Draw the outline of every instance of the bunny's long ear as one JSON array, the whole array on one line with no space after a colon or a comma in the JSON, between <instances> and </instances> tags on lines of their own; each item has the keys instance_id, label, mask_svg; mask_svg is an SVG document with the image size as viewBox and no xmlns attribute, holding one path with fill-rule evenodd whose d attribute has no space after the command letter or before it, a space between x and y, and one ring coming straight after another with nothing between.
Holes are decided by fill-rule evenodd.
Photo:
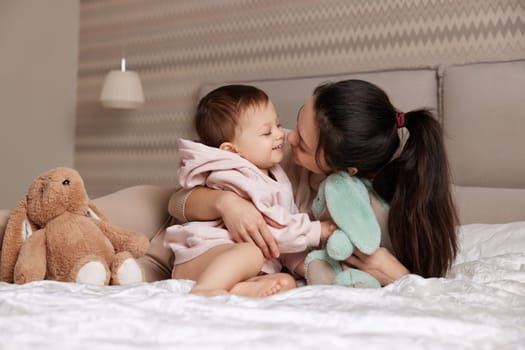
<instances>
[{"instance_id":1,"label":"bunny's long ear","mask_svg":"<svg viewBox=\"0 0 525 350\"><path fill-rule=\"evenodd\" d=\"M9 283L13 283L13 278L14 268L17 261L22 244L32 235L34 230L36 230L36 225L29 220L27 216L27 201L25 197L17 205L10 214L7 224L3 240L0 258L0 280Z\"/></svg>"},{"instance_id":2,"label":"bunny's long ear","mask_svg":"<svg viewBox=\"0 0 525 350\"><path fill-rule=\"evenodd\" d=\"M374 212L371 206L367 188L361 180L354 176L350 176L347 172L342 171L330 175L326 182L325 188L327 205L330 215L338 227L347 234L354 245L361 251L366 254L370 254L378 248L380 243L381 235L380 227Z\"/></svg>"}]
</instances>

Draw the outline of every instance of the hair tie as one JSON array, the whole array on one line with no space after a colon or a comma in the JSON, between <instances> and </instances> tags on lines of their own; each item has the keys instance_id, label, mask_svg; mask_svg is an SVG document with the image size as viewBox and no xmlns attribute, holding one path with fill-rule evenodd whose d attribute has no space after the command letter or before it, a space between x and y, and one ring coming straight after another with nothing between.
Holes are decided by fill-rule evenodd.
<instances>
[{"instance_id":1,"label":"hair tie","mask_svg":"<svg viewBox=\"0 0 525 350\"><path fill-rule=\"evenodd\" d=\"M397 129L397 133L399 141L399 145L397 149L389 161L390 162L398 158L401 154L407 142L410 135L405 123L405 113L401 112L396 112L395 116L396 118Z\"/></svg>"},{"instance_id":2,"label":"hair tie","mask_svg":"<svg viewBox=\"0 0 525 350\"><path fill-rule=\"evenodd\" d=\"M405 113L401 112L396 112L395 116L396 118L396 120L397 128L401 128L405 127Z\"/></svg>"}]
</instances>

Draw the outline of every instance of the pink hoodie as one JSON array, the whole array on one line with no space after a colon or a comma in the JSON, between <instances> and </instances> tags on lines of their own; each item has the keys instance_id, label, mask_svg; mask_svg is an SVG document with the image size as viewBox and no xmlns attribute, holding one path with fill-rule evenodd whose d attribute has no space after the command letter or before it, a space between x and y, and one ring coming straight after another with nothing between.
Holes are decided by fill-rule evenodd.
<instances>
[{"instance_id":1,"label":"pink hoodie","mask_svg":"<svg viewBox=\"0 0 525 350\"><path fill-rule=\"evenodd\" d=\"M234 153L187 140L181 139L179 143L179 155L181 162L179 173L179 183L186 188L192 188L199 185L217 189L230 190L253 202L257 209L264 215L285 227L281 229L269 227L279 246L281 253L304 252L307 248L319 246L321 226L319 221L311 221L306 213L299 213L294 201L291 183L282 168L278 164L269 170L276 180L264 174L253 164ZM221 244L234 243L221 220L203 222L190 222L184 225L176 225L168 227L165 237L165 244L171 247L175 254L175 265L188 261L202 254L211 248ZM263 271L269 273L280 271L281 265L278 261L274 260L265 264Z\"/></svg>"}]
</instances>

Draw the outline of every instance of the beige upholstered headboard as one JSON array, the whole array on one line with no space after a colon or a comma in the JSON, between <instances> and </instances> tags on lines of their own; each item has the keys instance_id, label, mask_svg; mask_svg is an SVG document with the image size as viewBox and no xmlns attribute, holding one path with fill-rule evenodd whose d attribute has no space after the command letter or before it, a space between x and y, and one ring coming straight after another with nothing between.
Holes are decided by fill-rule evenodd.
<instances>
[{"instance_id":1,"label":"beige upholstered headboard","mask_svg":"<svg viewBox=\"0 0 525 350\"><path fill-rule=\"evenodd\" d=\"M288 128L294 128L298 110L319 83L353 78L367 80L376 84L384 89L398 109L405 111L425 106L434 110L437 118L444 124L445 142L451 166L454 185L454 195L462 224L475 223L499 223L525 220L525 61L513 61L430 68L414 70L398 70L280 80L246 81L240 83L255 85L266 91L272 100L284 126ZM224 83L210 83L203 85L201 95Z\"/></svg>"},{"instance_id":2,"label":"beige upholstered headboard","mask_svg":"<svg viewBox=\"0 0 525 350\"><path fill-rule=\"evenodd\" d=\"M269 96L274 104L283 126L287 128L294 128L298 110L312 93L315 87L321 83L329 81L335 81L347 79L363 79L376 84L384 89L390 97L394 105L401 110L408 110L420 107L428 107L437 111L438 105L438 84L436 71L432 69L421 69L417 70L406 70L386 71L356 74L337 75L276 80L245 81L239 83L254 85L264 90ZM201 90L200 96L223 84L221 83L210 83L204 85ZM407 93L407 88L411 89L411 93Z\"/></svg>"},{"instance_id":3,"label":"beige upholstered headboard","mask_svg":"<svg viewBox=\"0 0 525 350\"><path fill-rule=\"evenodd\" d=\"M478 222L495 223L513 221L525 221L525 60L510 62L486 63L447 67L444 71L442 81L444 126L446 134L446 145L454 177L456 201L460 211L462 223Z\"/></svg>"}]
</instances>

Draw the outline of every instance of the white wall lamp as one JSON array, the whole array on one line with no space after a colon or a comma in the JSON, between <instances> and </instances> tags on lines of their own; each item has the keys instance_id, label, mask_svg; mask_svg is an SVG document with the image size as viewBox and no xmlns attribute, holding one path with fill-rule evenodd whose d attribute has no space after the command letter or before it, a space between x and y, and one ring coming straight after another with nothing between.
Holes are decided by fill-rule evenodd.
<instances>
[{"instance_id":1,"label":"white wall lamp","mask_svg":"<svg viewBox=\"0 0 525 350\"><path fill-rule=\"evenodd\" d=\"M124 57L121 60L121 70L111 70L106 76L104 80L100 96L100 101L104 107L108 108L125 109L135 109L141 106L145 101L141 81L139 75L133 71L126 70L126 61Z\"/></svg>"}]
</instances>

